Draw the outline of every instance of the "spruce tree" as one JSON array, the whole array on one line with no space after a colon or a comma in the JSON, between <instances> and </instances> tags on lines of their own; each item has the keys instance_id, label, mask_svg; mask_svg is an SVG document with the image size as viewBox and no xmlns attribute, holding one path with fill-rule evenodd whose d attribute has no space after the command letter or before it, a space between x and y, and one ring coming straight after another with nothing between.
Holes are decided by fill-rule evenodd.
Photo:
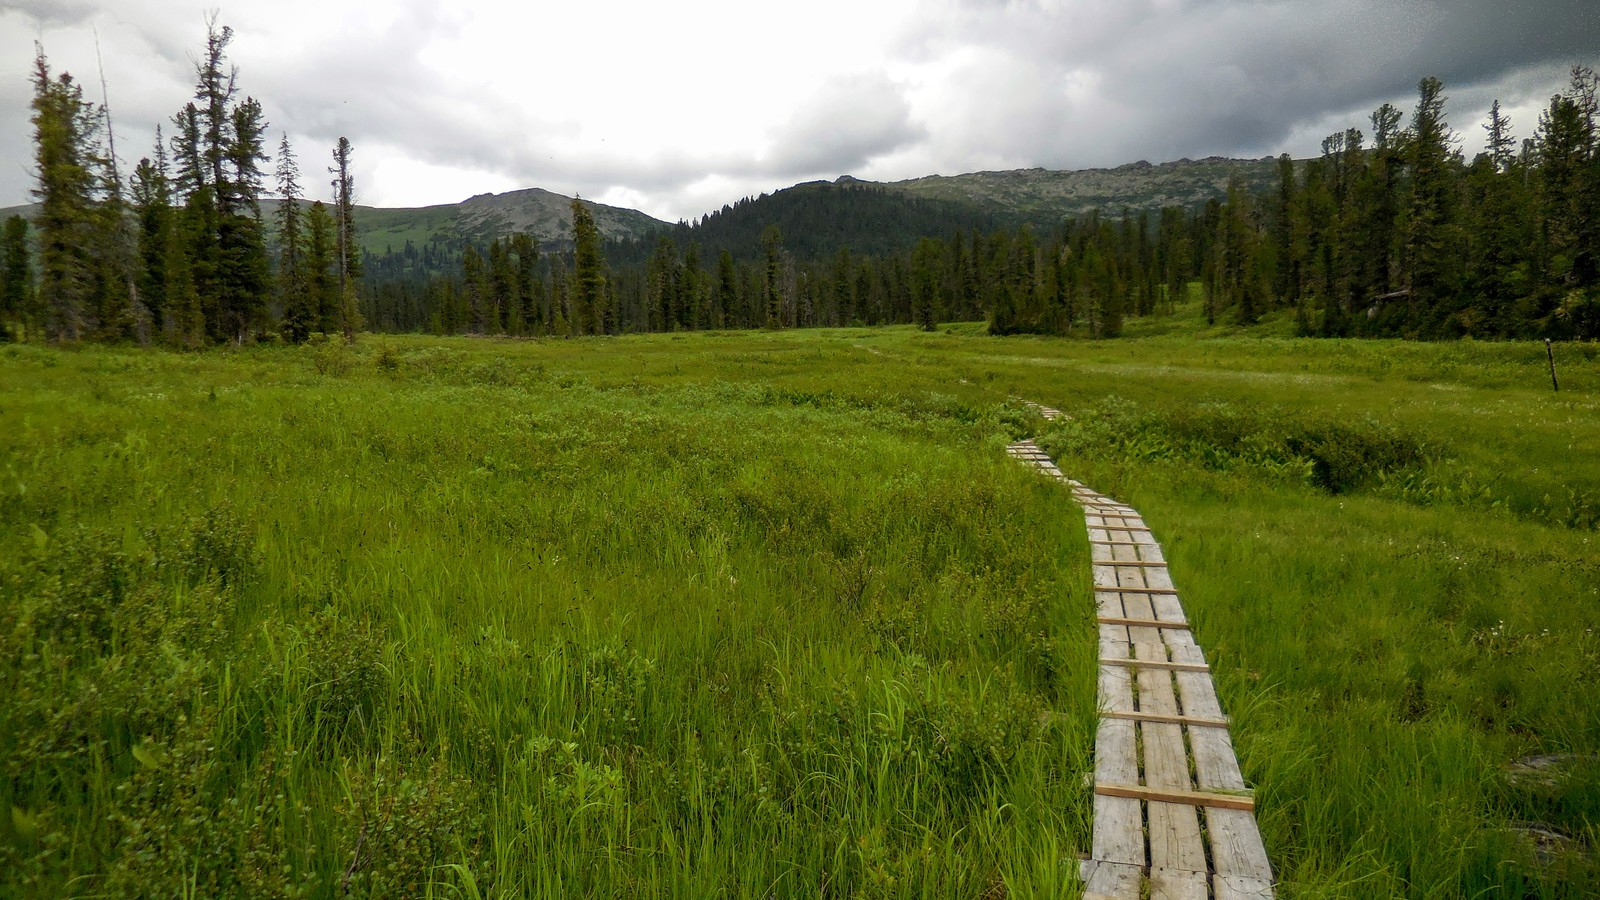
<instances>
[{"instance_id":1,"label":"spruce tree","mask_svg":"<svg viewBox=\"0 0 1600 900\"><path fill-rule=\"evenodd\" d=\"M354 212L355 187L352 166L352 148L348 138L340 136L333 154L335 164L329 171L334 174L335 208L338 274L339 320L340 328L347 341L353 341L356 333L362 325L357 299L357 286L361 277L360 250L355 238L356 228Z\"/></svg>"},{"instance_id":2,"label":"spruce tree","mask_svg":"<svg viewBox=\"0 0 1600 900\"><path fill-rule=\"evenodd\" d=\"M42 46L36 44L32 107L38 184L33 193L40 206L36 222L39 238L40 274L38 290L46 309L45 335L54 340L77 341L88 335L96 308L96 264L92 247L96 236L97 174L100 158L98 120L92 105L82 98L82 89L67 72L52 78Z\"/></svg>"},{"instance_id":3,"label":"spruce tree","mask_svg":"<svg viewBox=\"0 0 1600 900\"><path fill-rule=\"evenodd\" d=\"M764 255L765 265L763 272L762 292L765 326L769 328L781 328L784 322L782 283L782 258L783 250L781 229L775 224L768 224L763 232L761 240Z\"/></svg>"},{"instance_id":4,"label":"spruce tree","mask_svg":"<svg viewBox=\"0 0 1600 900\"><path fill-rule=\"evenodd\" d=\"M472 334L494 334L494 317L488 279L483 258L476 248L469 245L463 253L462 264L462 279L468 326Z\"/></svg>"},{"instance_id":5,"label":"spruce tree","mask_svg":"<svg viewBox=\"0 0 1600 900\"><path fill-rule=\"evenodd\" d=\"M165 304L163 335L170 344L184 349L195 350L203 346L206 340L207 328L203 303L196 281L192 251L192 242L187 240L183 230L175 227L168 229L168 244L164 257L165 266L163 289Z\"/></svg>"},{"instance_id":6,"label":"spruce tree","mask_svg":"<svg viewBox=\"0 0 1600 900\"><path fill-rule=\"evenodd\" d=\"M511 249L515 256L515 266L516 294L520 301L520 317L527 334L544 334L548 329L542 286L538 280L537 269L539 258L538 243L527 232L519 232L511 238Z\"/></svg>"},{"instance_id":7,"label":"spruce tree","mask_svg":"<svg viewBox=\"0 0 1600 900\"><path fill-rule=\"evenodd\" d=\"M695 330L700 330L708 327L708 306L706 284L706 275L701 264L701 249L698 242L691 241L686 251L682 271L682 295L680 327Z\"/></svg>"},{"instance_id":8,"label":"spruce tree","mask_svg":"<svg viewBox=\"0 0 1600 900\"><path fill-rule=\"evenodd\" d=\"M735 327L740 323L737 314L738 280L732 255L728 250L722 249L718 258L717 281L711 318L713 328Z\"/></svg>"},{"instance_id":9,"label":"spruce tree","mask_svg":"<svg viewBox=\"0 0 1600 900\"><path fill-rule=\"evenodd\" d=\"M13 215L6 220L0 232L0 341L24 339L31 332L34 316L34 296L27 221L19 215Z\"/></svg>"},{"instance_id":10,"label":"spruce tree","mask_svg":"<svg viewBox=\"0 0 1600 900\"><path fill-rule=\"evenodd\" d=\"M338 333L341 326L341 308L336 268L335 223L325 204L321 200L312 203L306 219L306 241L305 264L307 293L312 300L308 305L308 311L314 309L315 330L324 334Z\"/></svg>"},{"instance_id":11,"label":"spruce tree","mask_svg":"<svg viewBox=\"0 0 1600 900\"><path fill-rule=\"evenodd\" d=\"M679 284L679 265L676 245L670 236L663 234L658 239L656 249L647 265L645 289L645 299L648 329L654 331L669 331L678 328Z\"/></svg>"},{"instance_id":12,"label":"spruce tree","mask_svg":"<svg viewBox=\"0 0 1600 900\"><path fill-rule=\"evenodd\" d=\"M911 278L913 322L924 331L936 331L938 314L939 270L940 254L938 245L933 239L925 237L919 241L913 253Z\"/></svg>"},{"instance_id":13,"label":"spruce tree","mask_svg":"<svg viewBox=\"0 0 1600 900\"><path fill-rule=\"evenodd\" d=\"M579 335L603 334L605 327L607 299L607 279L600 244L600 234L592 214L582 201L576 198L570 203L574 241L574 270L570 287L573 331Z\"/></svg>"},{"instance_id":14,"label":"spruce tree","mask_svg":"<svg viewBox=\"0 0 1600 900\"><path fill-rule=\"evenodd\" d=\"M270 287L270 269L259 203L265 177L259 165L268 160L264 147L266 125L259 102L250 97L230 109L226 143L224 147L224 180L219 182L218 281L222 337L241 342L263 324Z\"/></svg>"},{"instance_id":15,"label":"spruce tree","mask_svg":"<svg viewBox=\"0 0 1600 900\"><path fill-rule=\"evenodd\" d=\"M281 137L276 169L276 191L279 201L275 216L278 248L277 285L279 299L283 313L282 330L285 339L295 343L305 342L311 332L321 328L317 298L312 294L305 256L306 235L301 206L302 192L298 162L285 132Z\"/></svg>"},{"instance_id":16,"label":"spruce tree","mask_svg":"<svg viewBox=\"0 0 1600 900\"><path fill-rule=\"evenodd\" d=\"M1515 140L1497 99L1492 105L1485 129L1487 133L1486 151L1475 159L1467 174L1468 272L1469 297L1459 325L1463 334L1506 334L1512 326L1511 318L1516 299L1527 292L1526 252L1532 234L1517 156Z\"/></svg>"},{"instance_id":17,"label":"spruce tree","mask_svg":"<svg viewBox=\"0 0 1600 900\"><path fill-rule=\"evenodd\" d=\"M172 232L175 226L170 184L166 171L166 162L158 130L156 149L156 161L143 157L133 173L132 184L133 213L137 224L138 288L140 297L151 318L152 327L157 334L164 332L167 313L166 276L167 264L166 255L173 242Z\"/></svg>"},{"instance_id":18,"label":"spruce tree","mask_svg":"<svg viewBox=\"0 0 1600 900\"><path fill-rule=\"evenodd\" d=\"M1412 323L1439 332L1445 318L1454 311L1459 243L1456 218L1456 179L1453 167L1453 133L1445 120L1443 86L1437 78L1428 77L1419 82L1419 99L1406 145L1405 160L1409 178L1403 250L1411 303L1421 321Z\"/></svg>"},{"instance_id":19,"label":"spruce tree","mask_svg":"<svg viewBox=\"0 0 1600 900\"><path fill-rule=\"evenodd\" d=\"M834 310L835 324L848 326L856 322L858 318L854 272L855 266L848 248L842 246L836 253L833 266L833 292L832 305Z\"/></svg>"}]
</instances>

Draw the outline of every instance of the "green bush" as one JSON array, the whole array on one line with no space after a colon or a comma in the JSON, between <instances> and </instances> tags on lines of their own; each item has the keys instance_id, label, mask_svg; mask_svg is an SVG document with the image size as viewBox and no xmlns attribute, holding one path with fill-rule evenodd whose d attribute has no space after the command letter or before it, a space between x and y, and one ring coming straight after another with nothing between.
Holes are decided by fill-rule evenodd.
<instances>
[{"instance_id":1,"label":"green bush","mask_svg":"<svg viewBox=\"0 0 1600 900\"><path fill-rule=\"evenodd\" d=\"M1332 494L1347 493L1401 473L1422 471L1438 456L1420 437L1371 420L1341 420L1328 413L1211 401L1164 411L1148 411L1114 396L1075 418L1060 421L1040 442L1046 451L1097 459L1178 461L1218 470L1248 467L1282 478L1298 481Z\"/></svg>"}]
</instances>

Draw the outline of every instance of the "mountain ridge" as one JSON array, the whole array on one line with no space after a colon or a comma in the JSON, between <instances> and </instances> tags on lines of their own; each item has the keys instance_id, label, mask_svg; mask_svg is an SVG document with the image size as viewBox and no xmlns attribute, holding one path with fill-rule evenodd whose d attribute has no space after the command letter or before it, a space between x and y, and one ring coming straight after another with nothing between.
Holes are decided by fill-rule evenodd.
<instances>
[{"instance_id":1,"label":"mountain ridge","mask_svg":"<svg viewBox=\"0 0 1600 900\"><path fill-rule=\"evenodd\" d=\"M1193 207L1225 194L1229 177L1238 173L1249 192L1259 191L1277 182L1276 158L1247 159L1213 156L1156 163L1141 160L1108 168L1068 169L1027 168L926 176L887 182L870 181L846 174L833 179L804 182L738 202L760 205L788 192L821 186L873 188L968 209L971 213L1014 225L1026 222L1046 226L1090 211L1153 210L1172 205ZM411 207L356 206L357 234L368 252L381 253L402 250L408 241L419 247L437 240L454 249L526 231L546 245L561 246L571 242L570 198L537 186L504 192L476 194L456 203ZM678 226L642 212L583 200L594 213L602 235L614 241L641 241ZM0 208L0 219L18 213L30 216L36 204ZM263 214L268 217L278 200L263 201ZM704 221L720 211L712 210L692 221Z\"/></svg>"}]
</instances>

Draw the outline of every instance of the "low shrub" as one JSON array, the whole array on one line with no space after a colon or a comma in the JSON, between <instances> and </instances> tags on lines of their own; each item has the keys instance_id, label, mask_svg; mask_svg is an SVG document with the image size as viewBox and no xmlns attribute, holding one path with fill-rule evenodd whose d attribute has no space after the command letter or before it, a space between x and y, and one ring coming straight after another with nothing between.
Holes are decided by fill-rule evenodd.
<instances>
[{"instance_id":1,"label":"low shrub","mask_svg":"<svg viewBox=\"0 0 1600 900\"><path fill-rule=\"evenodd\" d=\"M1148 411L1114 396L1075 418L1060 420L1040 442L1047 451L1098 459L1179 461L1219 470L1245 466L1307 484L1331 494L1346 493L1399 472L1420 471L1439 455L1418 436L1371 420L1340 421L1325 413L1222 402L1208 402L1169 412Z\"/></svg>"}]
</instances>

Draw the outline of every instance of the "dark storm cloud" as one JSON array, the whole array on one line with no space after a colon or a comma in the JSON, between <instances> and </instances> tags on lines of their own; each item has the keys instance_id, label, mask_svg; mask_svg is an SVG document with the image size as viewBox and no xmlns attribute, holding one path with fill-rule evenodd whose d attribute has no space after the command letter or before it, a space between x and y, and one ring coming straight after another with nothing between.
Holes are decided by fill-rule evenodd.
<instances>
[{"instance_id":1,"label":"dark storm cloud","mask_svg":"<svg viewBox=\"0 0 1600 900\"><path fill-rule=\"evenodd\" d=\"M1094 85L1086 91L1054 90L1028 104L1037 119L1063 123L1059 133L994 133L1012 157L1065 166L1111 164L1138 158L1273 151L1306 124L1409 95L1421 77L1436 74L1453 94L1481 99L1485 86L1525 94L1531 77L1546 78L1553 65L1600 62L1600 4L1579 0L1536 3L1345 0L1334 2L1147 2L966 2L944 7L910 35L909 51L925 61L978 47L1004 57L1014 70L1034 69L1041 84L1088 78ZM948 123L950 130L963 130L960 120Z\"/></svg>"}]
</instances>

